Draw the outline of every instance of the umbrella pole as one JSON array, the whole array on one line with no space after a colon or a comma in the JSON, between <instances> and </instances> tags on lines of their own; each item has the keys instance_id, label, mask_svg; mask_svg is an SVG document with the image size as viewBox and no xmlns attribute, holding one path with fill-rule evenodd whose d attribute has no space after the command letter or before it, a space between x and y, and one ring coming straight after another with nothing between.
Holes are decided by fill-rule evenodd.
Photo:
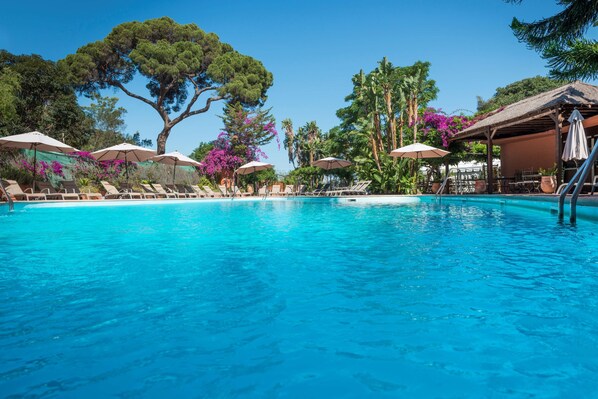
<instances>
[{"instance_id":1,"label":"umbrella pole","mask_svg":"<svg viewBox=\"0 0 598 399\"><path fill-rule=\"evenodd\" d=\"M33 174L33 178L32 189L32 193L35 193L36 172L36 157L37 145L34 145L34 155Z\"/></svg>"},{"instance_id":2,"label":"umbrella pole","mask_svg":"<svg viewBox=\"0 0 598 399\"><path fill-rule=\"evenodd\" d=\"M177 160L175 159L174 167L173 172L173 185L175 184L176 168L177 164Z\"/></svg>"},{"instance_id":3,"label":"umbrella pole","mask_svg":"<svg viewBox=\"0 0 598 399\"><path fill-rule=\"evenodd\" d=\"M127 153L125 151L125 169L126 179L127 185L129 181L128 168L127 157Z\"/></svg>"}]
</instances>

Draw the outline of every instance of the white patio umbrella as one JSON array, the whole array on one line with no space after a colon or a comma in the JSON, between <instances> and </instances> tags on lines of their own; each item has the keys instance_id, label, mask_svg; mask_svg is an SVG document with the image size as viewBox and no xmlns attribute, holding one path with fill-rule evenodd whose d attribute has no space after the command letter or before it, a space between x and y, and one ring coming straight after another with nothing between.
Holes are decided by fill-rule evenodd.
<instances>
[{"instance_id":1,"label":"white patio umbrella","mask_svg":"<svg viewBox=\"0 0 598 399\"><path fill-rule=\"evenodd\" d=\"M415 159L432 158L440 158L450 153L450 152L432 147L424 144L418 143L414 143L391 151L390 155L394 157L411 158Z\"/></svg>"},{"instance_id":2,"label":"white patio umbrella","mask_svg":"<svg viewBox=\"0 0 598 399\"><path fill-rule=\"evenodd\" d=\"M321 168L325 170L329 170L343 168L351 165L352 163L349 161L333 157L327 157L314 161L311 166L316 166ZM331 185L331 178L329 175L329 185Z\"/></svg>"},{"instance_id":3,"label":"white patio umbrella","mask_svg":"<svg viewBox=\"0 0 598 399\"><path fill-rule=\"evenodd\" d=\"M575 108L568 120L570 123L568 134L562 156L563 161L578 160L583 160L588 158L588 150L586 134L582 122L584 119L580 112Z\"/></svg>"},{"instance_id":4,"label":"white patio umbrella","mask_svg":"<svg viewBox=\"0 0 598 399\"><path fill-rule=\"evenodd\" d=\"M156 155L155 151L145 148L127 143L123 143L100 150L91 153L97 161L117 160L121 160L125 161L125 166L126 178L128 182L128 171L127 162L131 161L138 162L146 161Z\"/></svg>"},{"instance_id":5,"label":"white patio umbrella","mask_svg":"<svg viewBox=\"0 0 598 399\"><path fill-rule=\"evenodd\" d=\"M268 163L260 162L256 161L252 161L239 167L235 172L236 174L241 175L245 175L253 173L259 171L271 168L273 167L273 165Z\"/></svg>"},{"instance_id":6,"label":"white patio umbrella","mask_svg":"<svg viewBox=\"0 0 598 399\"><path fill-rule=\"evenodd\" d=\"M327 157L314 161L311 165L316 166L326 170L330 170L339 168L343 168L351 165L352 163L349 161L333 157Z\"/></svg>"},{"instance_id":7,"label":"white patio umbrella","mask_svg":"<svg viewBox=\"0 0 598 399\"><path fill-rule=\"evenodd\" d=\"M14 148L34 150L33 177L33 191L35 191L36 168L37 158L37 150L43 151L67 153L76 151L78 150L70 146L37 131L9 136L0 138L0 148Z\"/></svg>"},{"instance_id":8,"label":"white patio umbrella","mask_svg":"<svg viewBox=\"0 0 598 399\"><path fill-rule=\"evenodd\" d=\"M173 184L175 184L176 168L178 166L194 166L198 167L202 165L201 163L190 158L184 155L177 151L169 153L155 156L151 158L152 161L169 165L173 165Z\"/></svg>"}]
</instances>

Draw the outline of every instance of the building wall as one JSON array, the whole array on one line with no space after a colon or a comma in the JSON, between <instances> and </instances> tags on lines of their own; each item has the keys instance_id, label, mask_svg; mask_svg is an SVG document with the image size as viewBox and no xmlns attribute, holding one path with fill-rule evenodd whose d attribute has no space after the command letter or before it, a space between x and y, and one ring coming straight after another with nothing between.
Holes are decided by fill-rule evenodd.
<instances>
[{"instance_id":1,"label":"building wall","mask_svg":"<svg viewBox=\"0 0 598 399\"><path fill-rule=\"evenodd\" d=\"M540 168L552 168L556 161L556 145L554 132L549 132L505 140L497 144L501 146L501 172L504 177L514 177L517 171L525 169L532 169L536 171Z\"/></svg>"}]
</instances>

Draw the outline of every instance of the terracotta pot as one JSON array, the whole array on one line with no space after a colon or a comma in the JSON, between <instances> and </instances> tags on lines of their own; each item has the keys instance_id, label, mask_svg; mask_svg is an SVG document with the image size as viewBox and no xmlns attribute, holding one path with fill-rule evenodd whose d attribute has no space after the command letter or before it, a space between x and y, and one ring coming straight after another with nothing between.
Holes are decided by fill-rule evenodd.
<instances>
[{"instance_id":1,"label":"terracotta pot","mask_svg":"<svg viewBox=\"0 0 598 399\"><path fill-rule=\"evenodd\" d=\"M440 188L441 184L440 182L433 182L431 185L431 190L433 194L436 194Z\"/></svg>"},{"instance_id":2,"label":"terracotta pot","mask_svg":"<svg viewBox=\"0 0 598 399\"><path fill-rule=\"evenodd\" d=\"M486 191L486 181L484 180L475 180L475 193L479 194L487 192Z\"/></svg>"},{"instance_id":3,"label":"terracotta pot","mask_svg":"<svg viewBox=\"0 0 598 399\"><path fill-rule=\"evenodd\" d=\"M542 176L541 179L541 189L543 193L551 194L555 192L556 186L556 177L554 176Z\"/></svg>"}]
</instances>

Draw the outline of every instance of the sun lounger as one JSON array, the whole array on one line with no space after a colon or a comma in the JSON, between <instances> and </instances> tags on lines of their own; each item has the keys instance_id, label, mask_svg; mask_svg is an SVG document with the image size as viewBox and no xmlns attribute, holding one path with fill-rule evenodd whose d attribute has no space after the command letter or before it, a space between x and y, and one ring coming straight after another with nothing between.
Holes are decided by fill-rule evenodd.
<instances>
[{"instance_id":1,"label":"sun lounger","mask_svg":"<svg viewBox=\"0 0 598 399\"><path fill-rule=\"evenodd\" d=\"M151 195L153 195L153 198L168 198L167 194L163 194L159 193L149 184L142 183L140 186L143 190L143 194L146 196Z\"/></svg>"},{"instance_id":2,"label":"sun lounger","mask_svg":"<svg viewBox=\"0 0 598 399\"><path fill-rule=\"evenodd\" d=\"M273 195L278 196L282 194L281 191L281 186L278 184L274 184L273 186L272 184L272 189L270 195Z\"/></svg>"},{"instance_id":3,"label":"sun lounger","mask_svg":"<svg viewBox=\"0 0 598 399\"><path fill-rule=\"evenodd\" d=\"M103 198L100 193L85 192L81 192L75 181L69 180L65 180L60 183L63 191L67 193L73 193L78 195L80 199L96 199L98 200Z\"/></svg>"},{"instance_id":4,"label":"sun lounger","mask_svg":"<svg viewBox=\"0 0 598 399\"><path fill-rule=\"evenodd\" d=\"M198 194L189 187L185 185L181 184L174 185L179 193L183 193L189 198L197 198L199 197Z\"/></svg>"},{"instance_id":5,"label":"sun lounger","mask_svg":"<svg viewBox=\"0 0 598 399\"><path fill-rule=\"evenodd\" d=\"M8 194L18 200L28 200L26 201L35 200L47 200L45 193L28 193L25 191L31 191L31 189L27 189L23 191L19 184L13 180L3 180L3 184L5 189Z\"/></svg>"},{"instance_id":6,"label":"sun lounger","mask_svg":"<svg viewBox=\"0 0 598 399\"><path fill-rule=\"evenodd\" d=\"M225 185L218 185L218 188L221 194L221 196L226 197L230 196L230 192L229 191Z\"/></svg>"},{"instance_id":7,"label":"sun lounger","mask_svg":"<svg viewBox=\"0 0 598 399\"><path fill-rule=\"evenodd\" d=\"M307 189L306 185L301 184L301 185L298 186L296 192L295 190L296 195L306 195L306 191Z\"/></svg>"},{"instance_id":8,"label":"sun lounger","mask_svg":"<svg viewBox=\"0 0 598 399\"><path fill-rule=\"evenodd\" d=\"M191 185L187 187L194 192L198 197L203 198L207 197L207 194L196 185Z\"/></svg>"},{"instance_id":9,"label":"sun lounger","mask_svg":"<svg viewBox=\"0 0 598 399\"><path fill-rule=\"evenodd\" d=\"M152 183L152 187L153 187L158 196L160 196L164 198L179 198L176 194L166 191L160 184L156 183Z\"/></svg>"},{"instance_id":10,"label":"sun lounger","mask_svg":"<svg viewBox=\"0 0 598 399\"><path fill-rule=\"evenodd\" d=\"M149 199L156 199L157 197L158 196L154 193L149 192L141 192L135 191L131 185L127 183L124 183L120 184L121 191L141 196L140 197L140 198Z\"/></svg>"},{"instance_id":11,"label":"sun lounger","mask_svg":"<svg viewBox=\"0 0 598 399\"><path fill-rule=\"evenodd\" d=\"M267 196L268 193L267 186L266 184L258 189L258 195L261 196Z\"/></svg>"},{"instance_id":12,"label":"sun lounger","mask_svg":"<svg viewBox=\"0 0 598 399\"><path fill-rule=\"evenodd\" d=\"M48 182L36 182L36 186L37 186L41 193L45 194L47 199L72 200L78 200L80 199L79 195L75 193L59 192Z\"/></svg>"},{"instance_id":13,"label":"sun lounger","mask_svg":"<svg viewBox=\"0 0 598 399\"><path fill-rule=\"evenodd\" d=\"M371 181L359 181L350 188L339 189L330 191L329 190L327 194L330 196L351 195L363 195L367 194L366 188L371 184Z\"/></svg>"},{"instance_id":14,"label":"sun lounger","mask_svg":"<svg viewBox=\"0 0 598 399\"><path fill-rule=\"evenodd\" d=\"M291 185L286 185L284 191L282 193L283 195L288 196L295 195L295 191L293 190L293 186Z\"/></svg>"},{"instance_id":15,"label":"sun lounger","mask_svg":"<svg viewBox=\"0 0 598 399\"><path fill-rule=\"evenodd\" d=\"M318 184L318 186L311 192L306 194L310 195L317 196L325 195L328 190L329 190L330 186L329 182L325 184Z\"/></svg>"},{"instance_id":16,"label":"sun lounger","mask_svg":"<svg viewBox=\"0 0 598 399\"><path fill-rule=\"evenodd\" d=\"M223 196L222 194L218 193L213 191L212 188L206 185L204 185L203 188L207 195L213 198L219 198Z\"/></svg>"},{"instance_id":17,"label":"sun lounger","mask_svg":"<svg viewBox=\"0 0 598 399\"><path fill-rule=\"evenodd\" d=\"M175 185L169 184L165 184L164 187L169 193L176 195L176 198L188 198L188 196L184 193L179 192Z\"/></svg>"},{"instance_id":18,"label":"sun lounger","mask_svg":"<svg viewBox=\"0 0 598 399\"><path fill-rule=\"evenodd\" d=\"M233 189L233 197L236 196L248 196L252 194L242 191L238 186L234 186Z\"/></svg>"},{"instance_id":19,"label":"sun lounger","mask_svg":"<svg viewBox=\"0 0 598 399\"><path fill-rule=\"evenodd\" d=\"M100 181L101 184L106 192L104 196L105 199L123 199L128 197L130 199L136 198L141 200L142 196L140 193L131 192L127 192L126 190L121 190L119 191L116 187L109 183L105 181Z\"/></svg>"}]
</instances>

